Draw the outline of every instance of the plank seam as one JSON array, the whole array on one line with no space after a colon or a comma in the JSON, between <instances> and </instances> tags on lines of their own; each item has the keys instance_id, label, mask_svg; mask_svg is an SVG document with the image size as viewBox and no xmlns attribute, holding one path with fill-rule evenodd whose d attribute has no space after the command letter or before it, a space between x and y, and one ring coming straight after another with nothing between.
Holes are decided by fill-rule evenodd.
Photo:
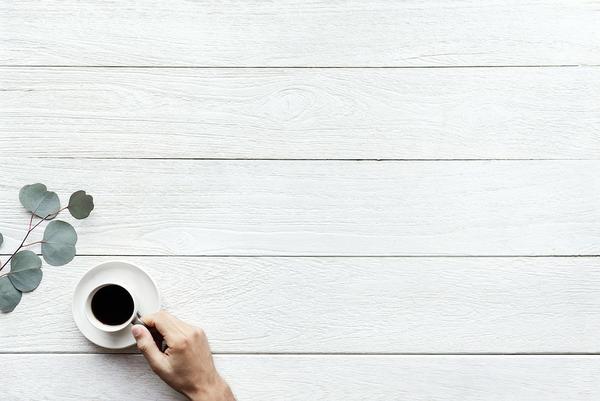
<instances>
[{"instance_id":1,"label":"plank seam","mask_svg":"<svg viewBox=\"0 0 600 401\"><path fill-rule=\"evenodd\" d=\"M600 356L600 353L583 353L579 352L567 353L554 353L550 352L530 353L359 353L329 352L308 352L304 353L300 352L213 352L212 355L235 356L350 356L361 357L365 356L414 357L478 357L482 356L497 357L530 357L591 356ZM79 352L57 351L46 351L12 352L0 352L0 355L142 355L138 352Z\"/></svg>"},{"instance_id":2,"label":"plank seam","mask_svg":"<svg viewBox=\"0 0 600 401\"><path fill-rule=\"evenodd\" d=\"M335 66L328 65L314 66L295 66L291 65L271 66L260 66L256 65L240 66L202 66L198 65L192 66L162 65L77 65L43 64L31 65L25 64L0 64L0 68L84 68L145 69L465 69L480 68L484 69L493 68L562 68L585 67L598 67L600 64L525 64L521 65L517 64L513 65L470 65L434 66L430 65L412 66Z\"/></svg>"},{"instance_id":3,"label":"plank seam","mask_svg":"<svg viewBox=\"0 0 600 401\"><path fill-rule=\"evenodd\" d=\"M325 254L321 255L269 254L261 254L257 255L253 254L176 254L176 255L152 254L78 254L77 257L134 257L157 258L599 258L600 254L562 254L514 255L459 255L410 255L335 255ZM10 256L10 253L0 253L0 256ZM40 252L36 255L42 255Z\"/></svg>"},{"instance_id":4,"label":"plank seam","mask_svg":"<svg viewBox=\"0 0 600 401\"><path fill-rule=\"evenodd\" d=\"M257 255L253 254L178 254L174 255L154 254L79 254L75 257L134 257L157 258L599 258L600 254L566 254L512 255L425 255L350 255L335 255L325 254L321 255L269 254L261 254ZM10 256L10 253L0 253L0 256ZM36 255L42 255L40 252Z\"/></svg>"},{"instance_id":5,"label":"plank seam","mask_svg":"<svg viewBox=\"0 0 600 401\"><path fill-rule=\"evenodd\" d=\"M597 158L498 158L413 158L315 158L245 158L203 157L100 157L95 157L83 156L79 157L67 156L17 156L18 159L33 159L56 160L135 160L164 161L267 161L280 161L284 162L311 161L354 162L467 162L471 161L475 162L482 161L597 161Z\"/></svg>"}]
</instances>

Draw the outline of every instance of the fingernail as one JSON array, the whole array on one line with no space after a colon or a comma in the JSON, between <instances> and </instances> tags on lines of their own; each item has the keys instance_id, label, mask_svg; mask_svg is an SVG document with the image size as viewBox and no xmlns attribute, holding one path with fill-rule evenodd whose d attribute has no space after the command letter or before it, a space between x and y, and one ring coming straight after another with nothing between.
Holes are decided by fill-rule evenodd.
<instances>
[{"instance_id":1,"label":"fingernail","mask_svg":"<svg viewBox=\"0 0 600 401\"><path fill-rule=\"evenodd\" d=\"M132 335L136 338L140 337L143 333L143 330L141 326L139 325L133 325L132 328Z\"/></svg>"}]
</instances>

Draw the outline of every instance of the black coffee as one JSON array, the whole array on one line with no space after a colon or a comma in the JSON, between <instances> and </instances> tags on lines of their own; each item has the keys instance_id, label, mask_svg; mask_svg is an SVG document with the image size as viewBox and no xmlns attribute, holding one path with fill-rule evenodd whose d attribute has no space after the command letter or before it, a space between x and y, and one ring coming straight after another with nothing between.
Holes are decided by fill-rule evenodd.
<instances>
[{"instance_id":1,"label":"black coffee","mask_svg":"<svg viewBox=\"0 0 600 401\"><path fill-rule=\"evenodd\" d=\"M91 301L91 306L92 312L97 319L104 324L109 325L119 325L124 323L133 315L134 303L131 294L124 288L115 284L110 284L99 289L94 295Z\"/></svg>"}]
</instances>

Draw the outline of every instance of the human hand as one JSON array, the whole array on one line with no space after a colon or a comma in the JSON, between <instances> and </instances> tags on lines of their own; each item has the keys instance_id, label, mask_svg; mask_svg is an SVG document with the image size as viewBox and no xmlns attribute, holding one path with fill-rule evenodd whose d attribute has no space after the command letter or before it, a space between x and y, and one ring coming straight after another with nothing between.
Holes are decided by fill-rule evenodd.
<instances>
[{"instance_id":1,"label":"human hand","mask_svg":"<svg viewBox=\"0 0 600 401\"><path fill-rule=\"evenodd\" d=\"M216 370L206 335L201 329L190 325L178 319L163 310L154 314L145 316L141 319L147 326L156 328L164 338L167 348L164 353L159 350L147 328L140 324L132 326L132 333L137 343L138 348L142 353L155 373L170 386L183 394L193 401L236 401L229 387Z\"/></svg>"}]
</instances>

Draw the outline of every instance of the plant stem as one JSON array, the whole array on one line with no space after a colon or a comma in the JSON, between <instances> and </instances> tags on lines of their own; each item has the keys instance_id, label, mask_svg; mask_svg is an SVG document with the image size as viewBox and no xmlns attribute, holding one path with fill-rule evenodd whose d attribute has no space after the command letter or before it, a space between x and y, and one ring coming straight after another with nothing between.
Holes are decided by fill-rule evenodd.
<instances>
[{"instance_id":1,"label":"plant stem","mask_svg":"<svg viewBox=\"0 0 600 401\"><path fill-rule=\"evenodd\" d=\"M28 230L31 230L31 228L34 216L35 216L35 213L32 213L30 219L29 223Z\"/></svg>"},{"instance_id":2,"label":"plant stem","mask_svg":"<svg viewBox=\"0 0 600 401\"><path fill-rule=\"evenodd\" d=\"M37 241L27 244L23 245L22 248L28 247L36 244L40 244L46 242L42 240L39 241Z\"/></svg>"},{"instance_id":3,"label":"plant stem","mask_svg":"<svg viewBox=\"0 0 600 401\"><path fill-rule=\"evenodd\" d=\"M21 243L17 249L6 261L0 268L0 271L6 266L18 251L22 248L23 248L25 242L33 230L49 217L48 215L47 217L46 217L42 219L31 228L28 230L26 234Z\"/></svg>"},{"instance_id":4,"label":"plant stem","mask_svg":"<svg viewBox=\"0 0 600 401\"><path fill-rule=\"evenodd\" d=\"M0 274L0 278L3 277L8 276L13 272L7 271L9 272L6 272L2 274ZM39 267L41 268L39 269L43 269L44 266L43 265Z\"/></svg>"},{"instance_id":5,"label":"plant stem","mask_svg":"<svg viewBox=\"0 0 600 401\"><path fill-rule=\"evenodd\" d=\"M35 244L36 243L29 244L25 245L25 242L31 233L33 231L43 222L52 218L55 218L59 213L68 208L67 206L61 209L60 209L55 213L47 216L43 218L38 222L35 225L31 226L33 219L34 213L33 211L28 230L20 245L15 251L0 267L0 271L4 270L3 269L10 261L23 247ZM35 243L44 242L43 241L39 241Z\"/></svg>"}]
</instances>

